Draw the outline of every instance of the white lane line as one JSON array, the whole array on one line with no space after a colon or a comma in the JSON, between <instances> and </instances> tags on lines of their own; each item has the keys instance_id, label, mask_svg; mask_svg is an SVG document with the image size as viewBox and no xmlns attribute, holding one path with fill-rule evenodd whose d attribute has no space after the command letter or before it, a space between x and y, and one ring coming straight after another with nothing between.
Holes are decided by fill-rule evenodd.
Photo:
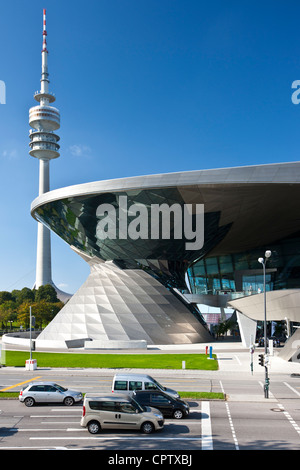
<instances>
[{"instance_id":1,"label":"white lane line","mask_svg":"<svg viewBox=\"0 0 300 470\"><path fill-rule=\"evenodd\" d=\"M78 415L70 415L66 416L59 414L61 415L31 415L30 418L69 418L73 417L78 419Z\"/></svg>"},{"instance_id":2,"label":"white lane line","mask_svg":"<svg viewBox=\"0 0 300 470\"><path fill-rule=\"evenodd\" d=\"M234 356L237 361L239 365L243 365L242 364L238 356L234 355L236 356Z\"/></svg>"},{"instance_id":3,"label":"white lane line","mask_svg":"<svg viewBox=\"0 0 300 470\"><path fill-rule=\"evenodd\" d=\"M210 407L210 403L208 402L203 401L201 404L201 411L202 415L201 417L202 439L202 450L213 450L212 430L211 425Z\"/></svg>"},{"instance_id":4,"label":"white lane line","mask_svg":"<svg viewBox=\"0 0 300 470\"><path fill-rule=\"evenodd\" d=\"M51 432L56 431L54 432L64 431L64 429L48 428L41 428L37 429L29 428L10 428L9 431L12 432L47 432Z\"/></svg>"},{"instance_id":5,"label":"white lane line","mask_svg":"<svg viewBox=\"0 0 300 470\"><path fill-rule=\"evenodd\" d=\"M77 424L77 421L41 421L41 424L47 424L45 425L52 424Z\"/></svg>"},{"instance_id":6,"label":"white lane line","mask_svg":"<svg viewBox=\"0 0 300 470\"><path fill-rule=\"evenodd\" d=\"M233 423L231 416L231 415L228 403L225 403L227 413L230 427L231 429L232 435L236 450L239 450L239 446L235 431Z\"/></svg>"},{"instance_id":7,"label":"white lane line","mask_svg":"<svg viewBox=\"0 0 300 470\"><path fill-rule=\"evenodd\" d=\"M235 431L235 430L232 419L231 414L228 403L226 402L225 401L225 405L229 422L229 423L231 430L234 443L236 450L239 450L239 446ZM223 394L225 395L225 391L222 383L220 380L219 384L220 382L221 389Z\"/></svg>"},{"instance_id":8,"label":"white lane line","mask_svg":"<svg viewBox=\"0 0 300 470\"><path fill-rule=\"evenodd\" d=\"M275 399L273 398L275 398L272 392L271 393L269 389L269 398ZM263 389L264 389L265 384L263 382L259 381L258 382Z\"/></svg>"},{"instance_id":9,"label":"white lane line","mask_svg":"<svg viewBox=\"0 0 300 470\"><path fill-rule=\"evenodd\" d=\"M300 435L300 428L288 412L285 410L283 405L279 403L278 404L279 408L281 408L283 412L283 413L290 423L294 428L299 435Z\"/></svg>"},{"instance_id":10,"label":"white lane line","mask_svg":"<svg viewBox=\"0 0 300 470\"><path fill-rule=\"evenodd\" d=\"M221 381L219 381L221 389L223 394L225 395L225 391L223 385Z\"/></svg>"},{"instance_id":11,"label":"white lane line","mask_svg":"<svg viewBox=\"0 0 300 470\"><path fill-rule=\"evenodd\" d=\"M118 436L104 437L100 436L98 437L94 436L78 437L73 436L71 437L66 436L64 437L30 437L29 440L91 440L89 439L96 440L110 441L113 440L148 440L146 441L153 440L164 440L171 441L169 440L188 441L197 440L200 438L196 437L187 438L185 437L175 438L170 436L168 437L154 437L149 436L145 437L135 437L131 436L125 437L116 437Z\"/></svg>"},{"instance_id":12,"label":"white lane line","mask_svg":"<svg viewBox=\"0 0 300 470\"><path fill-rule=\"evenodd\" d=\"M292 390L296 395L300 396L300 393L287 383L285 382L283 382L286 386Z\"/></svg>"},{"instance_id":13,"label":"white lane line","mask_svg":"<svg viewBox=\"0 0 300 470\"><path fill-rule=\"evenodd\" d=\"M82 413L82 408L75 409L71 407L71 409L62 409L64 410L57 408L59 409L51 409L51 412L75 412Z\"/></svg>"},{"instance_id":14,"label":"white lane line","mask_svg":"<svg viewBox=\"0 0 300 470\"><path fill-rule=\"evenodd\" d=\"M27 449L34 450L38 449L43 450L70 450L66 447L62 447L54 446L50 448L51 447L39 446L13 446L10 447L0 446L0 450L22 450Z\"/></svg>"}]
</instances>

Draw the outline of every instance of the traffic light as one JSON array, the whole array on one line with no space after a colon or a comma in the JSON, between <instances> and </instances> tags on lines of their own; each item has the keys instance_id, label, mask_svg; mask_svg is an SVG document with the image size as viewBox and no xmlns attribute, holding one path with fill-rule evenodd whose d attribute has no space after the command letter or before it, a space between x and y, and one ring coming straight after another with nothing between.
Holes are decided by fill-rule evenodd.
<instances>
[{"instance_id":1,"label":"traffic light","mask_svg":"<svg viewBox=\"0 0 300 470\"><path fill-rule=\"evenodd\" d=\"M264 354L259 354L259 365L264 366Z\"/></svg>"},{"instance_id":2,"label":"traffic light","mask_svg":"<svg viewBox=\"0 0 300 470\"><path fill-rule=\"evenodd\" d=\"M283 322L282 320L283 332L283 333L287 339L289 336L289 320L286 318Z\"/></svg>"}]
</instances>

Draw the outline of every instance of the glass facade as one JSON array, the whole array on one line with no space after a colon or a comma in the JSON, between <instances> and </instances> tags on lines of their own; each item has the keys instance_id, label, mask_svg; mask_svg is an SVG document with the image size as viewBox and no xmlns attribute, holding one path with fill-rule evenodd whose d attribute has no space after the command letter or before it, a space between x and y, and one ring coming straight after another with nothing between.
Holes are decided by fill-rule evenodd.
<instances>
[{"instance_id":1,"label":"glass facade","mask_svg":"<svg viewBox=\"0 0 300 470\"><path fill-rule=\"evenodd\" d=\"M114 260L121 268L142 268L159 278L163 284L182 289L186 289L185 274L190 264L197 259L206 255L227 233L230 225L219 226L220 212L212 212L204 214L204 244L199 250L186 250L186 239L182 238L175 239L175 225L174 218L170 217L170 237L164 240L161 235L156 239L151 238L151 234L146 238L133 239L128 236L123 240L119 235L121 213L120 208L120 197L126 196L128 206L142 204L144 208L148 209L148 220L147 224L149 231L152 223L150 219L150 209L152 205L163 203L170 207L177 203L184 213L185 202L177 188L168 188L143 191L129 191L116 194L110 193L57 200L44 205L36 210L35 214L36 218L46 225L69 244L90 256L95 256L105 260ZM117 236L113 238L109 237L105 239L99 237L99 222L104 219L99 214L99 206L108 205L116 209L116 230ZM134 219L127 215L127 225ZM195 214L192 218L194 224Z\"/></svg>"},{"instance_id":2,"label":"glass facade","mask_svg":"<svg viewBox=\"0 0 300 470\"><path fill-rule=\"evenodd\" d=\"M271 243L266 246L261 246L249 251L242 253L227 254L222 256L208 257L197 262L190 267L188 272L190 284L194 293L201 294L210 294L239 293L243 295L249 295L263 292L263 272L262 265L258 262L258 258L263 256L267 249L272 251L272 255L268 260L266 266L266 291L272 290L298 288L300 287L300 233L295 235L285 238L275 243Z\"/></svg>"},{"instance_id":3,"label":"glass facade","mask_svg":"<svg viewBox=\"0 0 300 470\"><path fill-rule=\"evenodd\" d=\"M257 259L264 256L266 249L273 251L267 263L266 276L266 290L300 288L300 219L297 215L300 210L300 189L298 184L282 183L271 184L255 183L190 185L127 190L100 192L90 195L81 194L71 197L51 200L36 207L33 212L36 218L47 226L68 243L91 257L97 257L103 260L112 260L120 267L126 269L138 268L145 270L167 287L186 291L186 273L193 293L203 295L232 294L232 298L263 292L263 270ZM170 219L170 236L167 240L161 234L154 239L139 227L135 218L136 228L142 234L134 239L120 235L121 222L124 215L121 205L121 197L125 197L129 207L141 205L148 211L147 230L151 227L150 209L153 204L165 204L169 207L177 204L182 210L185 204L195 203L204 205L204 245L196 250L186 250L185 239L175 236L179 226L175 224L175 217ZM104 238L99 236L104 214L98 208L106 204L116 210L109 220L116 232L116 236ZM128 212L126 221L128 229L134 219ZM195 213L191 219L195 226Z\"/></svg>"}]
</instances>

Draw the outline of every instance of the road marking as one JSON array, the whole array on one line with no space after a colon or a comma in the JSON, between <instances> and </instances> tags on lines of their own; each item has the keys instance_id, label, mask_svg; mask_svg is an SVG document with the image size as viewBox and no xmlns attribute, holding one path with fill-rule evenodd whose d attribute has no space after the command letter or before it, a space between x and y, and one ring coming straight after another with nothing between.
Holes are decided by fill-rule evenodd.
<instances>
[{"instance_id":1,"label":"road marking","mask_svg":"<svg viewBox=\"0 0 300 470\"><path fill-rule=\"evenodd\" d=\"M57 418L67 417L65 416L61 414L57 415L31 415L30 418L53 418L53 417ZM69 418L70 417L74 417L78 418L78 415L70 415L66 416Z\"/></svg>"},{"instance_id":2,"label":"road marking","mask_svg":"<svg viewBox=\"0 0 300 470\"><path fill-rule=\"evenodd\" d=\"M13 446L10 447L0 446L0 449L3 450L20 450L28 449L33 450L37 449L44 450L70 450L66 447L56 446L51 447L39 446Z\"/></svg>"},{"instance_id":3,"label":"road marking","mask_svg":"<svg viewBox=\"0 0 300 470\"><path fill-rule=\"evenodd\" d=\"M223 394L225 395L225 391L223 385L221 381L219 381L221 389Z\"/></svg>"},{"instance_id":4,"label":"road marking","mask_svg":"<svg viewBox=\"0 0 300 470\"><path fill-rule=\"evenodd\" d=\"M225 402L226 409L228 417L231 430L233 439L235 446L236 450L239 450L239 446L235 431L230 411L229 406L227 402ZM221 381L219 381L222 392L225 396L225 391L223 385Z\"/></svg>"},{"instance_id":5,"label":"road marking","mask_svg":"<svg viewBox=\"0 0 300 470\"><path fill-rule=\"evenodd\" d=\"M202 415L201 419L202 435L202 450L213 450L212 431L211 424L210 407L210 403L208 402L203 401L201 404L201 411Z\"/></svg>"},{"instance_id":6,"label":"road marking","mask_svg":"<svg viewBox=\"0 0 300 470\"><path fill-rule=\"evenodd\" d=\"M75 424L78 422L76 421L41 421L41 424L48 424L46 425L51 424Z\"/></svg>"},{"instance_id":7,"label":"road marking","mask_svg":"<svg viewBox=\"0 0 300 470\"><path fill-rule=\"evenodd\" d=\"M56 408L52 409L51 408L51 412L59 411L70 412L78 412L82 413L82 408L74 409L75 408L71 409L62 408L54 409Z\"/></svg>"},{"instance_id":8,"label":"road marking","mask_svg":"<svg viewBox=\"0 0 300 470\"><path fill-rule=\"evenodd\" d=\"M237 439L233 423L231 416L231 415L228 403L225 403L227 413L231 430L233 439L235 446L236 450L239 450L238 440Z\"/></svg>"},{"instance_id":9,"label":"road marking","mask_svg":"<svg viewBox=\"0 0 300 470\"><path fill-rule=\"evenodd\" d=\"M300 396L300 393L287 383L285 382L283 382L286 386L292 390L296 395Z\"/></svg>"},{"instance_id":10,"label":"road marking","mask_svg":"<svg viewBox=\"0 0 300 470\"><path fill-rule=\"evenodd\" d=\"M294 428L299 435L300 435L300 428L297 424L293 419L289 413L285 410L283 405L279 403L278 402L278 406L282 409L283 413L290 423Z\"/></svg>"},{"instance_id":11,"label":"road marking","mask_svg":"<svg viewBox=\"0 0 300 470\"><path fill-rule=\"evenodd\" d=\"M273 398L275 398L272 392L271 393L269 389L269 398L275 399ZM258 382L263 389L264 389L265 385L263 382L259 381Z\"/></svg>"},{"instance_id":12,"label":"road marking","mask_svg":"<svg viewBox=\"0 0 300 470\"><path fill-rule=\"evenodd\" d=\"M17 431L18 432L50 432L54 431L57 432L64 431L64 429L58 428L60 429L50 428L41 428L37 429L31 428L17 428L16 427L8 429L8 431L13 432Z\"/></svg>"},{"instance_id":13,"label":"road marking","mask_svg":"<svg viewBox=\"0 0 300 470\"><path fill-rule=\"evenodd\" d=\"M239 364L239 365L243 365L242 364L238 356L234 355L236 356L234 356Z\"/></svg>"},{"instance_id":14,"label":"road marking","mask_svg":"<svg viewBox=\"0 0 300 470\"><path fill-rule=\"evenodd\" d=\"M30 437L29 440L91 440L89 439L96 440L110 441L113 440L148 440L146 441L153 440L165 440L169 441L172 440L185 441L198 440L198 437L190 437L192 438L183 437L175 438L170 436L168 437L157 437L153 436L141 437L132 437L134 436L122 437L115 436L107 437L98 436L89 437L91 436L83 437L77 437L73 436L69 437L68 436L64 437L51 437Z\"/></svg>"},{"instance_id":15,"label":"road marking","mask_svg":"<svg viewBox=\"0 0 300 470\"><path fill-rule=\"evenodd\" d=\"M23 382L18 383L8 387L0 389L0 392L6 391L8 390L24 384L30 382L31 382L38 379L42 377L43 376L38 376L36 377L35 377L31 379L27 380Z\"/></svg>"}]
</instances>

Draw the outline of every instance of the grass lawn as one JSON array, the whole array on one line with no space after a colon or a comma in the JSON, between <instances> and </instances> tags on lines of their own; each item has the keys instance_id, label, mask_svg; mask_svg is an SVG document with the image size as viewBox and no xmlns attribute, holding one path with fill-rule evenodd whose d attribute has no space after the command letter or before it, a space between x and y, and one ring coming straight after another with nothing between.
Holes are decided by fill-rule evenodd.
<instances>
[{"instance_id":1,"label":"grass lawn","mask_svg":"<svg viewBox=\"0 0 300 470\"><path fill-rule=\"evenodd\" d=\"M136 368L159 369L182 369L182 361L185 361L185 368L191 370L218 370L218 360L209 360L207 355L203 354L91 354L69 353L58 353L32 352L32 353L32 358L37 360L37 367L46 367L61 368L65 367L88 368ZM25 361L29 359L29 352L6 350L2 350L1 360L3 365L8 366L21 367L25 367ZM215 355L212 356L216 359Z\"/></svg>"}]
</instances>

